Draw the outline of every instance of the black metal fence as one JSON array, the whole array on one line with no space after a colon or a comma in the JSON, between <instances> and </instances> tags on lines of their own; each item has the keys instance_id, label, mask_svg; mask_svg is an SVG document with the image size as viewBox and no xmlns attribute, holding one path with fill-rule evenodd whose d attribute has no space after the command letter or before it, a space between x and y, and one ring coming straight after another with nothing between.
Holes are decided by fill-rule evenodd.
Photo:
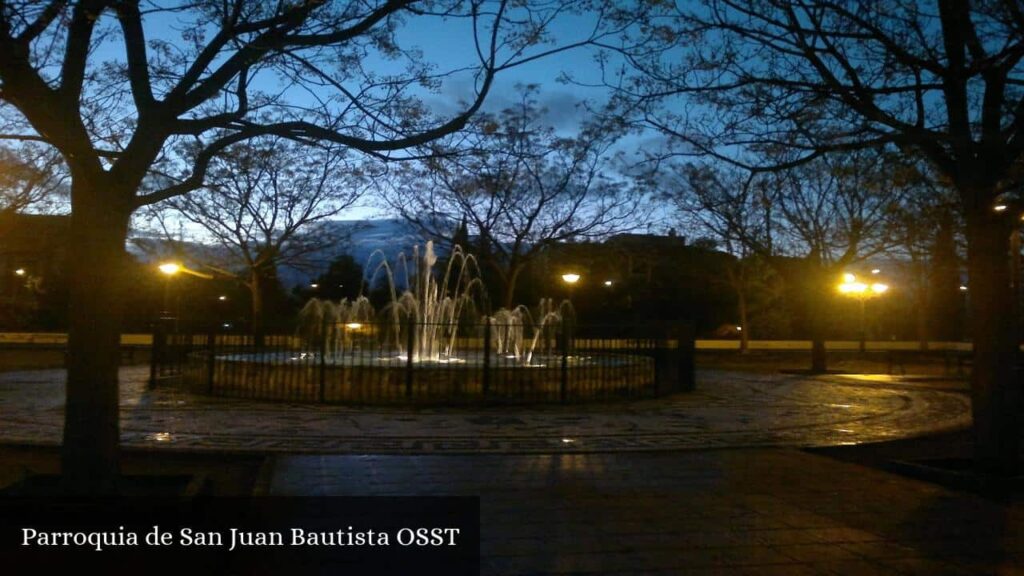
<instances>
[{"instance_id":1,"label":"black metal fence","mask_svg":"<svg viewBox=\"0 0 1024 576\"><path fill-rule=\"evenodd\" d=\"M314 335L267 335L262 338L235 334L154 334L151 374L152 382L175 381L198 393L220 396L287 401L364 404L452 404L573 402L651 397L694 388L694 345L692 331L685 324L665 329L614 326L554 326L536 333L520 334L520 327L490 323L459 326L455 334L448 325L404 323L399 326L389 323L348 323Z\"/></svg>"}]
</instances>

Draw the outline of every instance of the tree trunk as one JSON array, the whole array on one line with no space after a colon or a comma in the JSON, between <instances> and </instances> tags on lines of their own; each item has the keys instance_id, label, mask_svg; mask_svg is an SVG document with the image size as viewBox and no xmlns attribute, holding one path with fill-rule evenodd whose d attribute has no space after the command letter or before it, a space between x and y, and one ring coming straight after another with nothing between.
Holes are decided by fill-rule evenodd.
<instances>
[{"instance_id":1,"label":"tree trunk","mask_svg":"<svg viewBox=\"0 0 1024 576\"><path fill-rule=\"evenodd\" d=\"M984 207L967 216L968 238L968 268L971 291L972 315L971 322L974 350L971 390L974 425L975 461L979 469L996 473L1011 473L1016 469L1020 439L1021 389L1015 373L1018 350L1014 311L1014 292L1011 287L1009 242L1010 230L1001 216Z\"/></svg>"},{"instance_id":2,"label":"tree trunk","mask_svg":"<svg viewBox=\"0 0 1024 576\"><path fill-rule=\"evenodd\" d=\"M254 343L256 347L262 347L264 343L264 308L262 288L262 279L259 271L254 269L251 273L251 278L248 286L250 290L251 300L251 328L254 339Z\"/></svg>"},{"instance_id":3,"label":"tree trunk","mask_svg":"<svg viewBox=\"0 0 1024 576\"><path fill-rule=\"evenodd\" d=\"M827 356L824 338L819 331L814 331L816 332L812 337L811 364L810 372L817 373L823 373L827 372Z\"/></svg>"},{"instance_id":4,"label":"tree trunk","mask_svg":"<svg viewBox=\"0 0 1024 576\"><path fill-rule=\"evenodd\" d=\"M810 307L811 311L810 326L812 345L811 354L811 372L818 373L823 373L827 371L827 355L825 341L825 320L830 312L828 308L833 288L829 271L819 264L812 261L807 280L812 283L808 292L811 298Z\"/></svg>"},{"instance_id":5,"label":"tree trunk","mask_svg":"<svg viewBox=\"0 0 1024 576\"><path fill-rule=\"evenodd\" d=\"M929 306L927 274L925 264L918 258L912 255L912 302L914 313L914 327L919 350L926 351L928 347L929 337L929 323L928 312Z\"/></svg>"},{"instance_id":6,"label":"tree trunk","mask_svg":"<svg viewBox=\"0 0 1024 576\"><path fill-rule=\"evenodd\" d=\"M740 343L740 354L746 354L749 350L749 333L747 301L747 292L745 287L740 287L737 291L737 301L740 331L739 329Z\"/></svg>"},{"instance_id":7,"label":"tree trunk","mask_svg":"<svg viewBox=\"0 0 1024 576\"><path fill-rule=\"evenodd\" d=\"M915 325L919 349L923 351L928 350L929 342L929 332L928 317L926 313L927 308L926 299L920 296L920 291L914 291L918 294L915 299L916 303L915 308Z\"/></svg>"},{"instance_id":8,"label":"tree trunk","mask_svg":"<svg viewBox=\"0 0 1024 576\"><path fill-rule=\"evenodd\" d=\"M83 494L110 494L115 492L118 474L119 414L118 370L120 361L120 333L122 292L125 288L126 259L125 246L129 220L128 209L119 211L109 199L113 195L109 187L77 178L72 189L73 209L68 259L71 280L65 423L61 462L62 472L67 492Z\"/></svg>"},{"instance_id":9,"label":"tree trunk","mask_svg":"<svg viewBox=\"0 0 1024 576\"><path fill-rule=\"evenodd\" d=\"M744 261L741 259L736 261L733 265L726 268L727 279L737 298L737 303L738 329L740 340L739 354L744 354L748 353L749 345L748 308L746 274L744 268Z\"/></svg>"}]
</instances>

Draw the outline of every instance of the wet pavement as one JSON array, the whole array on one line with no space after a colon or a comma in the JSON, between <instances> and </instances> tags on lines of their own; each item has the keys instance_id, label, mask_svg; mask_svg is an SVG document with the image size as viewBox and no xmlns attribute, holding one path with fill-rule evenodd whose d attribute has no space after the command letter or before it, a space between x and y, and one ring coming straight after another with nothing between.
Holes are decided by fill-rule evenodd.
<instances>
[{"instance_id":1,"label":"wet pavement","mask_svg":"<svg viewBox=\"0 0 1024 576\"><path fill-rule=\"evenodd\" d=\"M476 409L407 409L286 404L198 397L169 389L147 390L145 368L122 371L122 436L127 446L195 451L236 451L268 454L259 492L272 495L471 495L480 497L482 575L588 574L709 575L883 575L1024 574L1024 506L990 500L792 448L839 445L914 436L966 427L970 421L968 400L961 382L879 376L819 377L700 370L696 392L659 399L618 404ZM0 374L0 443L58 444L63 410L63 376L58 370Z\"/></svg>"},{"instance_id":2,"label":"wet pavement","mask_svg":"<svg viewBox=\"0 0 1024 576\"><path fill-rule=\"evenodd\" d=\"M797 450L764 448L673 452L596 454L379 456L311 455L277 457L269 485L271 495L477 495L481 501L482 574L790 575L903 575L1024 574L1024 507L1019 503L1001 503Z\"/></svg>"},{"instance_id":3,"label":"wet pavement","mask_svg":"<svg viewBox=\"0 0 1024 576\"><path fill-rule=\"evenodd\" d=\"M908 437L969 426L969 400L958 381L919 382L910 378L874 377L809 376L720 371L698 371L698 391L657 399L607 404L527 407L455 408L410 408L315 405L203 397L165 388L147 390L145 366L122 370L122 442L130 447L249 452L389 454L499 453L585 453L771 446L831 446ZM0 374L0 443L55 444L60 442L63 410L63 373L58 369Z\"/></svg>"}]
</instances>

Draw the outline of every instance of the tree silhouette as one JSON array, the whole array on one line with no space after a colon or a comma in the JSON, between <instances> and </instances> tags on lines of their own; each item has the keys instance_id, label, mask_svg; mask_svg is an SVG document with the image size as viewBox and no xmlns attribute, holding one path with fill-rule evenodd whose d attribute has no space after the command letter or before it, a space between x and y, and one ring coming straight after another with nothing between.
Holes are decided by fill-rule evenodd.
<instances>
[{"instance_id":1,"label":"tree silhouette","mask_svg":"<svg viewBox=\"0 0 1024 576\"><path fill-rule=\"evenodd\" d=\"M551 2L373 0L369 2L208 0L187 3L131 0L53 0L45 2L6 2L0 5L0 95L3 138L44 143L61 153L71 175L71 306L62 469L68 490L108 493L116 489L119 424L118 415L119 311L127 283L124 244L133 211L201 188L212 162L231 146L255 137L271 135L310 144L325 143L389 159L458 130L478 111L500 72L565 49L593 43L602 37L598 29L558 45L548 34L548 26L563 13L585 8L590 3L571 0ZM429 60L399 32L434 22L464 44L459 62L446 69ZM425 96L469 85L453 97L466 103L453 114L436 115L426 106Z\"/></svg>"},{"instance_id":2,"label":"tree silhouette","mask_svg":"<svg viewBox=\"0 0 1024 576\"><path fill-rule=\"evenodd\" d=\"M370 177L335 150L314 149L275 137L263 137L232 146L219 156L208 171L206 186L190 194L172 198L164 204L178 216L200 227L204 233L225 250L224 261L211 263L219 273L236 278L249 290L251 305L251 327L256 343L262 344L264 332L264 286L266 278L275 277L278 266L309 267L308 257L340 241L320 225L358 202L367 187L365 180Z\"/></svg>"},{"instance_id":3,"label":"tree silhouette","mask_svg":"<svg viewBox=\"0 0 1024 576\"><path fill-rule=\"evenodd\" d=\"M1020 437L1021 390L1014 369L1019 355L1009 253L1011 232L1019 226L1022 209L1020 191L1024 152L1024 8L1016 1L947 0L863 2L855 0L704 0L686 3L648 3L622 14L633 20L642 8L644 24L631 27L631 38L607 48L615 57L603 58L607 83L617 90L615 112L662 133L672 144L666 155L705 155L755 171L783 170L837 151L885 147L926 159L957 193L966 228L974 349L972 399L976 460L981 468L1005 472L1016 466ZM779 160L766 164L757 162L765 150L785 152ZM624 75L612 67L622 61ZM994 210L1005 203L1010 209Z\"/></svg>"},{"instance_id":4,"label":"tree silhouette","mask_svg":"<svg viewBox=\"0 0 1024 576\"><path fill-rule=\"evenodd\" d=\"M607 175L615 163L609 150L616 140L614 132L592 127L573 137L560 136L544 122L545 111L537 102L536 87L528 86L523 88L519 102L496 115L481 115L464 135L436 145L443 153L405 169L388 195L389 205L431 237L453 244L457 235L477 237L468 248L501 283L501 305L512 308L519 276L528 264L552 244L565 241L598 238L633 228L641 197L625 183L625 178L615 179ZM466 230L450 226L453 219L461 219L468 226Z\"/></svg>"},{"instance_id":5,"label":"tree silhouette","mask_svg":"<svg viewBox=\"0 0 1024 576\"><path fill-rule=\"evenodd\" d=\"M15 147L0 147L0 212L8 212L19 213L28 211L45 213L62 212L67 209L69 176L58 153L52 150L38 145L23 145Z\"/></svg>"},{"instance_id":6,"label":"tree silhouette","mask_svg":"<svg viewBox=\"0 0 1024 576\"><path fill-rule=\"evenodd\" d=\"M669 197L681 213L715 235L726 250L741 258L729 271L742 308L746 305L744 292L747 281L745 265L752 264L751 257L757 257L785 279L788 288L800 294L806 307L812 342L812 371L823 372L826 366L824 322L830 315L826 307L832 300L834 286L841 274L851 265L884 252L893 246L894 210L902 204L906 189L898 180L901 164L883 155L863 151L836 155L795 167L785 172L760 174L752 179L745 171L731 167L689 164L680 168L678 177L660 181L674 184ZM804 264L795 268L790 262L794 257Z\"/></svg>"}]
</instances>

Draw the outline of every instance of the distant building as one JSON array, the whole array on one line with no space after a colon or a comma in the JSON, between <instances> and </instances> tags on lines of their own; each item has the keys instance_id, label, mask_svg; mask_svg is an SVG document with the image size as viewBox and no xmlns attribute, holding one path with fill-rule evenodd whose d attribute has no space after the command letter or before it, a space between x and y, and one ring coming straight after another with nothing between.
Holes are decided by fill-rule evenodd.
<instances>
[{"instance_id":1,"label":"distant building","mask_svg":"<svg viewBox=\"0 0 1024 576\"><path fill-rule=\"evenodd\" d=\"M532 283L543 288L538 296L570 296L566 288L558 285L560 275L570 272L580 274L579 284L572 289L571 297L586 322L630 323L651 324L686 322L693 323L699 331L708 332L724 322L734 322L735 296L726 284L726 266L735 259L729 254L701 246L690 246L682 235L629 234L614 235L602 242L565 243L552 246L534 269Z\"/></svg>"},{"instance_id":2,"label":"distant building","mask_svg":"<svg viewBox=\"0 0 1024 576\"><path fill-rule=\"evenodd\" d=\"M649 234L638 234L628 233L611 236L602 244L613 252L618 259L617 267L622 277L643 278L648 284L654 280L655 271L665 266L672 267L677 266L679 262L673 262L672 257L681 255L688 250L685 237L672 234L665 236Z\"/></svg>"}]
</instances>

